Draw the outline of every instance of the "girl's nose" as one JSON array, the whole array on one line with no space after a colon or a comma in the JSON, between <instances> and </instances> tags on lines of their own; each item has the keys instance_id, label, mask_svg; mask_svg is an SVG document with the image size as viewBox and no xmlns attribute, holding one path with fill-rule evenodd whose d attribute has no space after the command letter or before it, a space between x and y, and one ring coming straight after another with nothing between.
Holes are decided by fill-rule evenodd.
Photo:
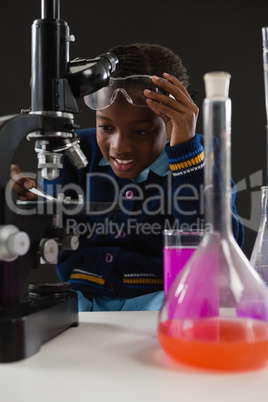
<instances>
[{"instance_id":1,"label":"girl's nose","mask_svg":"<svg viewBox=\"0 0 268 402\"><path fill-rule=\"evenodd\" d=\"M114 133L113 137L112 135L111 147L113 151L119 154L124 154L131 153L132 149L132 148L131 144L126 135L125 135L120 132L116 133Z\"/></svg>"}]
</instances>

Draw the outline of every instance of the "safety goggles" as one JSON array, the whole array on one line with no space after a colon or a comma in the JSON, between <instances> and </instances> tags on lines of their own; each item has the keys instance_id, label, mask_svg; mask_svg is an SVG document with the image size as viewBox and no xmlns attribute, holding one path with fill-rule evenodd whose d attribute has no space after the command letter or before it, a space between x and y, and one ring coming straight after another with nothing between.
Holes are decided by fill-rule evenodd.
<instances>
[{"instance_id":1,"label":"safety goggles","mask_svg":"<svg viewBox=\"0 0 268 402\"><path fill-rule=\"evenodd\" d=\"M84 97L85 104L90 108L94 110L101 110L106 108L110 106L114 101L118 93L122 93L126 100L131 104L135 106L143 107L147 107L146 98L143 92L146 89L159 93L166 94L168 93L155 85L152 80L152 76L146 75L131 75L126 77L122 78L121 77L115 78L110 77L108 85L95 92Z\"/></svg>"}]
</instances>

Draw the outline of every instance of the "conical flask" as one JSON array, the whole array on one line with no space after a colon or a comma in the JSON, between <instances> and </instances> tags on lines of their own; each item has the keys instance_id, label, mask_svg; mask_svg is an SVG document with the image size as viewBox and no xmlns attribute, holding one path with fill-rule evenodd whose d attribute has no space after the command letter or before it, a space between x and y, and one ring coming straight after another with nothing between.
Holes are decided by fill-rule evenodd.
<instances>
[{"instance_id":1,"label":"conical flask","mask_svg":"<svg viewBox=\"0 0 268 402\"><path fill-rule=\"evenodd\" d=\"M157 334L160 345L169 356L185 364L209 369L230 370L246 370L264 367L268 362L268 291L264 283L253 268L233 237L231 221L231 164L230 160L231 134L231 101L228 96L230 74L223 72L212 72L204 76L206 95L203 106L205 145L205 225L211 229L205 233L201 244L171 285L159 314Z\"/></svg>"},{"instance_id":2,"label":"conical flask","mask_svg":"<svg viewBox=\"0 0 268 402\"><path fill-rule=\"evenodd\" d=\"M261 201L262 211L261 220L252 252L250 260L252 266L264 280L268 287L268 224L267 220L268 216L268 185L261 187ZM265 95L266 117L267 117L266 134L267 159L266 162L267 167L266 178L266 185L268 181L268 27L263 27L262 30L263 54L264 83Z\"/></svg>"},{"instance_id":3,"label":"conical flask","mask_svg":"<svg viewBox=\"0 0 268 402\"><path fill-rule=\"evenodd\" d=\"M262 211L261 220L257 235L250 259L250 262L253 267L265 282L268 287L268 186L262 186L261 189L261 199Z\"/></svg>"}]
</instances>

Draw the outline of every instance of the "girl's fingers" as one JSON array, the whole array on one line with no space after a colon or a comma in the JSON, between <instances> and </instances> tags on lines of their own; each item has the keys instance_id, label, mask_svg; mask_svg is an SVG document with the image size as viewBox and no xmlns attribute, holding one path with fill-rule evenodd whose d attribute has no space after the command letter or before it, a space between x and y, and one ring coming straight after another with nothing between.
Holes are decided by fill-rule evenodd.
<instances>
[{"instance_id":1,"label":"girl's fingers","mask_svg":"<svg viewBox=\"0 0 268 402\"><path fill-rule=\"evenodd\" d=\"M28 191L30 189L34 187L36 187L36 182L31 178L26 176L22 171L19 166L15 165L11 165L10 170L10 176L11 180L9 182L9 186L15 190L18 194L18 195L21 200L32 199L36 198L36 195Z\"/></svg>"}]
</instances>

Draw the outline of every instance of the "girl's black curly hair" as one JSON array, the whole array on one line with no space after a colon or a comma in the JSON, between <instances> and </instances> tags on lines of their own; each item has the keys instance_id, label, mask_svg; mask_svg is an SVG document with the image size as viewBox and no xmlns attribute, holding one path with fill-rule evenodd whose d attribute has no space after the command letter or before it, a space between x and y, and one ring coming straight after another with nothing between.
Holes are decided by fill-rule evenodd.
<instances>
[{"instance_id":1,"label":"girl's black curly hair","mask_svg":"<svg viewBox=\"0 0 268 402\"><path fill-rule=\"evenodd\" d=\"M116 69L112 74L113 77L125 77L129 75L134 75L139 74L144 75L156 75L162 77L164 72L166 72L176 77L188 91L192 99L196 95L196 91L192 91L189 81L189 77L186 69L182 62L181 58L168 48L160 44L142 43L135 43L127 45L119 45L111 48L108 50L118 56L119 62Z\"/></svg>"}]
</instances>

